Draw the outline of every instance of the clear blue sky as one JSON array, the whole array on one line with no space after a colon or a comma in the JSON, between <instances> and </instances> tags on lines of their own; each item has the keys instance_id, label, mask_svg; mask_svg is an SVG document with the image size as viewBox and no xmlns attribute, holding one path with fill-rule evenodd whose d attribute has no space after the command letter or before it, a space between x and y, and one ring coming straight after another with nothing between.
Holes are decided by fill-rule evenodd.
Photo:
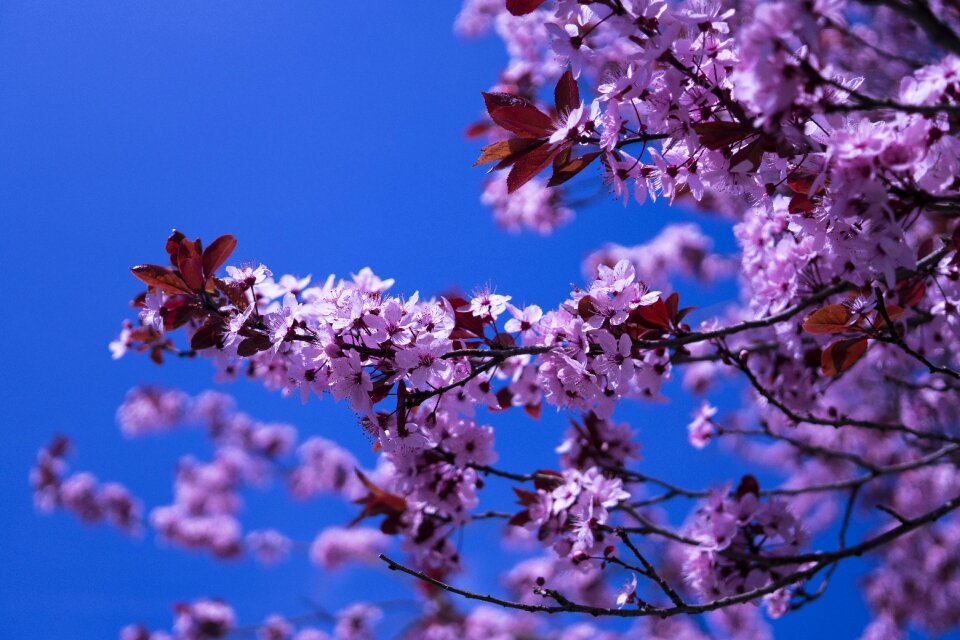
<instances>
[{"instance_id":1,"label":"clear blue sky","mask_svg":"<svg viewBox=\"0 0 960 640\"><path fill-rule=\"evenodd\" d=\"M115 408L131 384L145 382L180 386L192 392L213 386L208 365L181 361L161 369L138 357L111 362L106 346L129 311L127 300L139 288L126 267L162 259L162 242L173 226L208 239L228 231L241 241L235 258L264 261L278 273L347 274L367 265L397 282L398 291L432 294L457 284L468 290L489 281L516 301L554 306L577 281L581 256L604 242L639 243L680 212L604 204L579 212L577 222L549 238L500 232L477 199L483 172L470 168L478 147L460 134L481 110L479 91L492 83L505 57L497 41L461 42L451 32L457 3L360 3L169 0L158 2L7 0L0 4L0 235L6 325L0 336L4 360L0 396L4 424L0 454L0 638L109 639L128 621L168 625L171 602L205 595L225 597L236 605L244 622L253 624L269 612L298 613L307 597L333 608L375 587L393 598L411 583L378 570L325 576L302 558L267 572L248 562L222 563L80 525L69 516L39 517L33 511L26 478L36 450L59 430L75 437L74 466L126 483L151 505L169 501L172 469L181 451L205 452L201 439L190 434L128 443L112 421ZM729 459L712 450L699 454L684 443L691 402L680 399L667 406L633 405L620 413L642 431L646 470L700 485L730 475ZM244 383L234 387L242 408L262 419L283 420L362 450L366 447L348 410L329 402L301 406ZM779 637L855 637L867 616L849 568L837 572L832 596L780 625ZM295 506L277 493L250 497L245 521L251 528L271 524L306 539L325 525L344 520L345 511L329 503ZM503 414L493 417L505 467L520 468L535 449L546 464L564 426L564 418L548 410L538 424ZM686 302L709 307L719 292L693 290ZM466 556L493 540L482 532L464 540ZM492 570L476 566L475 586L491 585ZM731 407L734 395L714 400Z\"/></svg>"}]
</instances>

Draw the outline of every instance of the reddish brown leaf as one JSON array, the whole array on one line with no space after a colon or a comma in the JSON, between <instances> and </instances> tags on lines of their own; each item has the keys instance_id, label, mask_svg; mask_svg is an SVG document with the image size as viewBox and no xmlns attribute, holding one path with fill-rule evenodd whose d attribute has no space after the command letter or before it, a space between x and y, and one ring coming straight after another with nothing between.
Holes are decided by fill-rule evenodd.
<instances>
[{"instance_id":1,"label":"reddish brown leaf","mask_svg":"<svg viewBox=\"0 0 960 640\"><path fill-rule=\"evenodd\" d=\"M217 270L223 265L233 252L237 245L237 240L231 235L227 234L219 237L210 244L202 254L202 263L204 276L208 278L214 275Z\"/></svg>"},{"instance_id":2,"label":"reddish brown leaf","mask_svg":"<svg viewBox=\"0 0 960 640\"><path fill-rule=\"evenodd\" d=\"M726 147L739 141L749 135L752 131L735 122L721 121L712 121L708 122L699 122L692 125L693 130L698 134L701 144L709 149L716 150Z\"/></svg>"},{"instance_id":3,"label":"reddish brown leaf","mask_svg":"<svg viewBox=\"0 0 960 640\"><path fill-rule=\"evenodd\" d=\"M568 113L579 107L580 103L580 98L578 84L570 69L567 69L557 82L554 92L555 104L556 110L558 114L563 114Z\"/></svg>"},{"instance_id":4,"label":"reddish brown leaf","mask_svg":"<svg viewBox=\"0 0 960 640\"><path fill-rule=\"evenodd\" d=\"M532 520L529 510L524 510L515 514L508 520L507 524L514 526L524 526Z\"/></svg>"},{"instance_id":5,"label":"reddish brown leaf","mask_svg":"<svg viewBox=\"0 0 960 640\"><path fill-rule=\"evenodd\" d=\"M538 420L542 413L542 402L537 404L530 404L524 405L524 410L527 415L533 419Z\"/></svg>"},{"instance_id":6,"label":"reddish brown leaf","mask_svg":"<svg viewBox=\"0 0 960 640\"><path fill-rule=\"evenodd\" d=\"M764 149L763 138L759 138L744 146L733 155L728 163L732 171L743 171L748 168L750 173L757 171L762 160Z\"/></svg>"},{"instance_id":7,"label":"reddish brown leaf","mask_svg":"<svg viewBox=\"0 0 960 640\"><path fill-rule=\"evenodd\" d=\"M139 279L148 285L155 287L168 294L192 294L191 290L180 276L166 268L158 265L139 265L131 268L131 272Z\"/></svg>"},{"instance_id":8,"label":"reddish brown leaf","mask_svg":"<svg viewBox=\"0 0 960 640\"><path fill-rule=\"evenodd\" d=\"M181 296L178 296L166 302L163 307L164 311L163 316L165 331L172 331L184 325L195 317L197 313L197 309L193 302L192 298L188 299Z\"/></svg>"},{"instance_id":9,"label":"reddish brown leaf","mask_svg":"<svg viewBox=\"0 0 960 640\"><path fill-rule=\"evenodd\" d=\"M865 338L841 339L831 344L821 354L821 364L824 374L831 377L835 376L853 366L866 352L868 342Z\"/></svg>"},{"instance_id":10,"label":"reddish brown leaf","mask_svg":"<svg viewBox=\"0 0 960 640\"><path fill-rule=\"evenodd\" d=\"M798 194L809 195L816 177L814 174L795 173L788 178L786 183L789 188Z\"/></svg>"},{"instance_id":11,"label":"reddish brown leaf","mask_svg":"<svg viewBox=\"0 0 960 640\"><path fill-rule=\"evenodd\" d=\"M166 242L165 249L169 256L171 265L176 268L177 262L177 255L181 242L186 239L186 236L182 233L175 229L174 229Z\"/></svg>"},{"instance_id":12,"label":"reddish brown leaf","mask_svg":"<svg viewBox=\"0 0 960 640\"><path fill-rule=\"evenodd\" d=\"M926 285L921 279L914 281L903 281L897 284L898 302L901 307L912 307L918 304L924 297L926 293Z\"/></svg>"},{"instance_id":13,"label":"reddish brown leaf","mask_svg":"<svg viewBox=\"0 0 960 640\"><path fill-rule=\"evenodd\" d=\"M480 121L469 125L464 131L464 137L468 139L474 139L485 135L491 128L491 124L486 121Z\"/></svg>"},{"instance_id":14,"label":"reddish brown leaf","mask_svg":"<svg viewBox=\"0 0 960 640\"><path fill-rule=\"evenodd\" d=\"M658 299L654 304L639 307L631 312L629 319L636 323L649 328L664 331L669 330L670 326L670 317L667 307L662 299Z\"/></svg>"},{"instance_id":15,"label":"reddish brown leaf","mask_svg":"<svg viewBox=\"0 0 960 640\"><path fill-rule=\"evenodd\" d=\"M454 310L455 324L454 332L461 331L454 339L464 339L483 335L484 328L482 319L474 315L468 310L460 311L469 307L470 303L462 297L455 296L446 298Z\"/></svg>"},{"instance_id":16,"label":"reddish brown leaf","mask_svg":"<svg viewBox=\"0 0 960 640\"><path fill-rule=\"evenodd\" d=\"M537 503L539 499L537 493L517 487L511 487L518 499L516 504L523 506L528 506Z\"/></svg>"},{"instance_id":17,"label":"reddish brown leaf","mask_svg":"<svg viewBox=\"0 0 960 640\"><path fill-rule=\"evenodd\" d=\"M497 108L507 106L533 106L531 102L523 97L508 93L500 92L482 92L482 94L488 114Z\"/></svg>"},{"instance_id":18,"label":"reddish brown leaf","mask_svg":"<svg viewBox=\"0 0 960 640\"><path fill-rule=\"evenodd\" d=\"M523 138L540 138L547 137L554 131L554 126L550 117L532 105L519 105L517 106L504 106L498 107L489 112L492 120L499 126Z\"/></svg>"},{"instance_id":19,"label":"reddish brown leaf","mask_svg":"<svg viewBox=\"0 0 960 640\"><path fill-rule=\"evenodd\" d=\"M524 155L515 162L507 178L508 193L512 193L528 182L550 164L554 156L563 148L551 145L542 145Z\"/></svg>"},{"instance_id":20,"label":"reddish brown leaf","mask_svg":"<svg viewBox=\"0 0 960 640\"><path fill-rule=\"evenodd\" d=\"M184 240L181 244L177 256L177 266L183 280L193 291L200 290L203 286L204 282L202 258L194 243Z\"/></svg>"},{"instance_id":21,"label":"reddish brown leaf","mask_svg":"<svg viewBox=\"0 0 960 640\"><path fill-rule=\"evenodd\" d=\"M395 533L399 526L399 519L406 508L406 502L404 498L386 491L369 480L358 468L356 474L369 493L365 496L353 502L364 506L363 511L346 526L351 527L367 517L382 515L387 516L380 528L386 533Z\"/></svg>"},{"instance_id":22,"label":"reddish brown leaf","mask_svg":"<svg viewBox=\"0 0 960 640\"><path fill-rule=\"evenodd\" d=\"M520 16L528 14L537 9L546 0L506 0L506 8L513 16Z\"/></svg>"},{"instance_id":23,"label":"reddish brown leaf","mask_svg":"<svg viewBox=\"0 0 960 640\"><path fill-rule=\"evenodd\" d=\"M812 334L824 334L843 333L857 330L856 326L849 326L848 324L852 318L851 314L847 308L838 304L832 304L817 310L808 317L803 324L803 329Z\"/></svg>"},{"instance_id":24,"label":"reddish brown leaf","mask_svg":"<svg viewBox=\"0 0 960 640\"><path fill-rule=\"evenodd\" d=\"M510 408L512 405L513 392L507 387L502 387L496 394L499 409L504 410Z\"/></svg>"},{"instance_id":25,"label":"reddish brown leaf","mask_svg":"<svg viewBox=\"0 0 960 640\"><path fill-rule=\"evenodd\" d=\"M238 344L237 353L242 357L248 357L265 350L271 348L272 344L267 336L256 336L245 339Z\"/></svg>"},{"instance_id":26,"label":"reddish brown leaf","mask_svg":"<svg viewBox=\"0 0 960 640\"><path fill-rule=\"evenodd\" d=\"M217 289L227 297L229 301L241 311L244 311L249 305L249 301L242 286L234 283L228 283L220 278L215 278L214 283Z\"/></svg>"},{"instance_id":27,"label":"reddish brown leaf","mask_svg":"<svg viewBox=\"0 0 960 640\"><path fill-rule=\"evenodd\" d=\"M542 140L526 138L513 138L493 143L482 148L480 157L476 161L473 166L478 166L492 162L500 162L497 168L501 168L504 166L503 161L508 160L514 160L518 157L534 148L543 144Z\"/></svg>"},{"instance_id":28,"label":"reddish brown leaf","mask_svg":"<svg viewBox=\"0 0 960 640\"><path fill-rule=\"evenodd\" d=\"M760 491L760 487L757 479L753 476L748 474L742 477L741 481L736 489L735 494L738 499L742 498L749 493L759 497Z\"/></svg>"},{"instance_id":29,"label":"reddish brown leaf","mask_svg":"<svg viewBox=\"0 0 960 640\"><path fill-rule=\"evenodd\" d=\"M533 480L535 486L538 490L551 491L562 484L563 480L563 476L561 473L551 470L545 470L541 469L536 471L536 475Z\"/></svg>"},{"instance_id":30,"label":"reddish brown leaf","mask_svg":"<svg viewBox=\"0 0 960 640\"><path fill-rule=\"evenodd\" d=\"M816 207L815 203L809 199L807 195L803 194L796 194L791 199L788 206L788 209L791 214L803 214L808 213Z\"/></svg>"},{"instance_id":31,"label":"reddish brown leaf","mask_svg":"<svg viewBox=\"0 0 960 640\"><path fill-rule=\"evenodd\" d=\"M198 330L191 339L191 348L195 350L200 350L215 347L222 348L222 341L221 336L223 328L223 324L221 320L217 319L209 321Z\"/></svg>"},{"instance_id":32,"label":"reddish brown leaf","mask_svg":"<svg viewBox=\"0 0 960 640\"><path fill-rule=\"evenodd\" d=\"M886 304L884 308L887 314L893 322L903 315L905 311L903 307L893 304ZM875 326L879 328L885 326L886 322L883 316L878 309L874 322Z\"/></svg>"},{"instance_id":33,"label":"reddish brown leaf","mask_svg":"<svg viewBox=\"0 0 960 640\"><path fill-rule=\"evenodd\" d=\"M599 152L591 152L568 162L558 170L555 166L553 174L548 182L548 186L556 186L562 184L575 176L593 162L600 154Z\"/></svg>"}]
</instances>

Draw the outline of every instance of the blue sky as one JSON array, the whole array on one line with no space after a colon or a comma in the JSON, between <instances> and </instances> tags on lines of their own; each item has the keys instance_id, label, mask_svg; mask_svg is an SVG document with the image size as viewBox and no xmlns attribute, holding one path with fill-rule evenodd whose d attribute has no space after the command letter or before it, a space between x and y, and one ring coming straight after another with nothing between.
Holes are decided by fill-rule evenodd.
<instances>
[{"instance_id":1,"label":"blue sky","mask_svg":"<svg viewBox=\"0 0 960 640\"><path fill-rule=\"evenodd\" d=\"M246 624L273 612L301 613L308 598L332 609L374 589L384 599L402 596L411 583L379 569L324 575L301 557L266 572L246 561L225 564L79 524L69 516L40 517L34 514L26 478L36 451L55 432L69 433L75 440L74 468L91 469L103 479L124 481L150 505L169 501L171 472L180 453L207 451L199 436L188 434L133 442L122 439L112 417L127 388L138 383L177 385L193 393L214 385L203 362L176 362L159 369L140 357L111 362L107 348L139 287L126 269L132 264L163 260L162 243L172 227L209 239L229 231L240 240L235 259L265 262L279 273L348 274L368 265L403 291L433 294L457 284L467 290L489 282L518 302L555 306L579 280L582 255L610 240L632 245L649 237L667 221L691 216L653 206L624 208L610 201L579 212L577 221L550 238L502 233L478 201L482 171L470 168L479 145L463 139L461 130L481 113L480 90L490 85L505 57L497 41L461 42L451 33L456 3L350 3L175 0L152 2L5 0L0 6L0 211L7 327L0 334L4 364L0 394L4 423L0 462L0 635L4 638L111 639L123 624L138 620L167 626L172 602L210 594L234 602ZM695 452L684 441L691 401L679 398L667 406L631 405L618 414L642 432L645 470L698 485L728 477L736 467L718 451ZM264 420L288 421L302 430L343 441L359 452L368 448L348 410L329 401L301 406L243 382L233 387L242 409ZM779 625L779 637L854 637L867 619L852 569L844 567L834 579L833 595ZM252 528L271 524L306 539L325 525L344 521L348 513L336 503L292 504L278 492L249 496L245 522ZM547 411L539 423L504 414L492 417L505 467L523 468L535 450L546 465L565 425L563 416ZM495 532L483 530L464 539L465 555L486 548ZM691 290L684 302L710 307L724 291ZM470 585L496 589L492 567L476 567ZM736 391L713 400L722 406L736 405Z\"/></svg>"}]
</instances>

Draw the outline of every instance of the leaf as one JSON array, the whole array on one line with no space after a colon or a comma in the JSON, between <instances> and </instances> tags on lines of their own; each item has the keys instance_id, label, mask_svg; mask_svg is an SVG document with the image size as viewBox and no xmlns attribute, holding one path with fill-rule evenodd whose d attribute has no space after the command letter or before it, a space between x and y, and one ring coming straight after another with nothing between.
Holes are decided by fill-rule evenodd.
<instances>
[{"instance_id":1,"label":"leaf","mask_svg":"<svg viewBox=\"0 0 960 640\"><path fill-rule=\"evenodd\" d=\"M191 290L179 275L162 266L146 264L133 267L130 270L136 277L148 285L159 289L165 293L176 295L177 294L193 294Z\"/></svg>"},{"instance_id":2,"label":"leaf","mask_svg":"<svg viewBox=\"0 0 960 640\"><path fill-rule=\"evenodd\" d=\"M550 117L532 105L519 105L515 106L500 106L489 112L491 119L499 126L523 138L539 138L548 137L554 130L554 125Z\"/></svg>"},{"instance_id":3,"label":"leaf","mask_svg":"<svg viewBox=\"0 0 960 640\"><path fill-rule=\"evenodd\" d=\"M183 280L188 285L190 289L195 291L203 288L204 280L202 258L194 243L184 240L181 244L177 254L177 266Z\"/></svg>"},{"instance_id":4,"label":"leaf","mask_svg":"<svg viewBox=\"0 0 960 640\"><path fill-rule=\"evenodd\" d=\"M245 311L250 303L242 286L234 283L230 283L218 278L214 278L214 283L217 289L227 297L229 301L241 311Z\"/></svg>"},{"instance_id":5,"label":"leaf","mask_svg":"<svg viewBox=\"0 0 960 640\"><path fill-rule=\"evenodd\" d=\"M245 339L238 344L237 353L242 357L248 357L265 350L271 348L272 344L267 336L256 336Z\"/></svg>"},{"instance_id":6,"label":"leaf","mask_svg":"<svg viewBox=\"0 0 960 640\"><path fill-rule=\"evenodd\" d=\"M528 182L550 164L557 153L561 150L563 146L543 145L524 155L515 162L507 178L508 193L512 193Z\"/></svg>"},{"instance_id":7,"label":"leaf","mask_svg":"<svg viewBox=\"0 0 960 640\"><path fill-rule=\"evenodd\" d=\"M165 249L170 258L170 262L173 267L176 267L177 254L181 242L186 239L186 236L182 233L175 229L174 229L166 242Z\"/></svg>"},{"instance_id":8,"label":"leaf","mask_svg":"<svg viewBox=\"0 0 960 640\"><path fill-rule=\"evenodd\" d=\"M400 517L406 509L406 502L403 497L388 492L370 481L359 469L354 469L357 476L368 491L367 495L354 501L355 504L363 505L363 511L346 526L352 527L367 517L382 515L386 516L380 528L386 533L395 533L399 529Z\"/></svg>"},{"instance_id":9,"label":"leaf","mask_svg":"<svg viewBox=\"0 0 960 640\"><path fill-rule=\"evenodd\" d=\"M579 92L578 84L569 67L559 79L555 87L554 96L556 110L558 114L563 114L568 113L579 107L581 102Z\"/></svg>"},{"instance_id":10,"label":"leaf","mask_svg":"<svg viewBox=\"0 0 960 640\"><path fill-rule=\"evenodd\" d=\"M536 471L536 475L533 480L534 485L538 490L551 491L563 483L563 476L561 473L551 470L540 469Z\"/></svg>"},{"instance_id":11,"label":"leaf","mask_svg":"<svg viewBox=\"0 0 960 640\"><path fill-rule=\"evenodd\" d=\"M720 121L712 121L708 122L699 122L692 124L693 130L698 134L701 144L711 150L718 150L740 141L753 132L736 122Z\"/></svg>"},{"instance_id":12,"label":"leaf","mask_svg":"<svg viewBox=\"0 0 960 640\"><path fill-rule=\"evenodd\" d=\"M195 332L191 339L191 348L198 351L204 349L215 347L222 348L222 342L221 337L223 326L222 320L215 319L208 322Z\"/></svg>"},{"instance_id":13,"label":"leaf","mask_svg":"<svg viewBox=\"0 0 960 640\"><path fill-rule=\"evenodd\" d=\"M764 151L764 145L762 137L757 139L741 148L730 158L729 165L731 171L742 172L749 168L749 173L753 173L757 171L762 160Z\"/></svg>"},{"instance_id":14,"label":"leaf","mask_svg":"<svg viewBox=\"0 0 960 640\"><path fill-rule=\"evenodd\" d=\"M900 307L912 307L917 305L924 297L926 293L926 286L923 280L917 280L912 282L908 281L903 281L897 285L898 300Z\"/></svg>"},{"instance_id":15,"label":"leaf","mask_svg":"<svg viewBox=\"0 0 960 640\"><path fill-rule=\"evenodd\" d=\"M492 162L501 162L501 166L505 160L515 159L524 153L543 144L543 141L537 139L521 138L512 138L510 139L493 143L482 148L480 157L476 161L473 166L478 166Z\"/></svg>"},{"instance_id":16,"label":"leaf","mask_svg":"<svg viewBox=\"0 0 960 640\"><path fill-rule=\"evenodd\" d=\"M217 270L223 265L233 252L237 245L237 241L230 233L219 237L212 242L202 254L202 263L204 276L208 278L214 275Z\"/></svg>"},{"instance_id":17,"label":"leaf","mask_svg":"<svg viewBox=\"0 0 960 640\"><path fill-rule=\"evenodd\" d=\"M814 209L816 205L806 194L796 194L791 199L788 206L789 213L794 214L804 214L808 213Z\"/></svg>"},{"instance_id":18,"label":"leaf","mask_svg":"<svg viewBox=\"0 0 960 640\"><path fill-rule=\"evenodd\" d=\"M488 114L497 108L507 106L533 106L530 101L518 95L502 92L482 92L482 94Z\"/></svg>"},{"instance_id":19,"label":"leaf","mask_svg":"<svg viewBox=\"0 0 960 640\"><path fill-rule=\"evenodd\" d=\"M821 354L821 366L825 375L833 377L853 366L866 352L868 342L866 338L841 339L831 344Z\"/></svg>"},{"instance_id":20,"label":"leaf","mask_svg":"<svg viewBox=\"0 0 960 640\"><path fill-rule=\"evenodd\" d=\"M903 307L895 304L887 304L884 308L891 321L895 322L900 317L904 314L905 311ZM874 320L875 326L878 328L885 326L886 322L882 314L878 311Z\"/></svg>"},{"instance_id":21,"label":"leaf","mask_svg":"<svg viewBox=\"0 0 960 640\"><path fill-rule=\"evenodd\" d=\"M812 334L823 334L844 333L857 330L856 327L847 325L853 317L847 308L839 304L832 304L817 310L810 315L803 323L803 329Z\"/></svg>"},{"instance_id":22,"label":"leaf","mask_svg":"<svg viewBox=\"0 0 960 640\"><path fill-rule=\"evenodd\" d=\"M760 491L760 487L756 478L752 475L747 474L743 476L735 492L735 496L739 499L748 494L752 494L759 497Z\"/></svg>"},{"instance_id":23,"label":"leaf","mask_svg":"<svg viewBox=\"0 0 960 640\"><path fill-rule=\"evenodd\" d=\"M506 0L506 8L513 16L520 16L528 14L537 9L546 0Z\"/></svg>"},{"instance_id":24,"label":"leaf","mask_svg":"<svg viewBox=\"0 0 960 640\"><path fill-rule=\"evenodd\" d=\"M559 169L555 168L553 174L548 182L548 186L556 186L562 184L575 176L593 162L600 154L599 152L591 152L568 162Z\"/></svg>"}]
</instances>

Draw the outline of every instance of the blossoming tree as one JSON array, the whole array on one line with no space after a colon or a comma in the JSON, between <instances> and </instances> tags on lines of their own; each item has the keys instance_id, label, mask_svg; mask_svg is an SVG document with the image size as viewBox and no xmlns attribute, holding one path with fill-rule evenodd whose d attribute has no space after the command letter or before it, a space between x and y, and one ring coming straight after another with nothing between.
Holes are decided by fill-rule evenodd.
<instances>
[{"instance_id":1,"label":"blossoming tree","mask_svg":"<svg viewBox=\"0 0 960 640\"><path fill-rule=\"evenodd\" d=\"M830 594L830 577L849 558L869 555L873 562L861 585L874 616L863 638L897 638L912 628L936 634L960 625L960 244L960 8L946 0L661 1L645 0L467 0L455 28L468 37L495 30L505 41L510 61L483 99L487 116L467 131L485 142L476 165L492 166L482 197L503 227L547 233L574 218L563 184L599 182L630 208L659 199L731 221L740 251L735 257L714 254L712 240L693 224L671 225L640 247L608 245L586 258L587 281L559 303L515 307L510 296L483 289L470 296L405 297L368 269L320 283L229 261L238 240L227 234L205 243L177 232L132 272L146 288L133 302L141 310L110 346L116 357L139 352L159 364L174 356L209 360L221 380L245 377L298 399L331 396L372 440L380 461L367 470L337 442L256 420L222 394L135 387L117 413L123 432L134 437L188 423L204 426L216 450L210 462L186 457L176 471L174 501L149 511L149 527L171 544L227 558L249 553L266 563L283 561L294 543L276 529L243 531L238 493L279 473L294 497L333 493L354 504L356 518L321 532L310 546L310 558L324 568L369 559L421 586L422 610L402 635L412 638L764 637L766 623ZM644 473L633 429L613 417L618 405L670 397L680 386L705 397L688 428L692 448L724 439L756 469L781 473L782 482L763 487L753 475L720 479L710 488ZM239 623L228 603L210 599L179 606L171 632L128 626L123 640L206 639L253 633L266 639L370 638L382 610L362 601L335 615L274 616L256 627ZM31 479L39 509L62 508L134 533L143 528L142 504L123 487L68 468L69 441L60 436L39 454ZM551 469L498 467L496 428L499 411L524 412L535 420L546 407L568 413L571 424ZM479 520L502 519L504 535L540 549L532 558L504 570L500 593L473 592L460 586L471 559L460 557L455 536ZM670 282L676 273L702 280L736 276L740 294L716 317L685 306ZM743 409L722 416L709 400L719 377L741 381ZM482 490L492 482L508 484L517 501L492 504ZM631 626L603 632L603 618L635 619ZM682 502L689 515L678 523L664 506Z\"/></svg>"}]
</instances>

